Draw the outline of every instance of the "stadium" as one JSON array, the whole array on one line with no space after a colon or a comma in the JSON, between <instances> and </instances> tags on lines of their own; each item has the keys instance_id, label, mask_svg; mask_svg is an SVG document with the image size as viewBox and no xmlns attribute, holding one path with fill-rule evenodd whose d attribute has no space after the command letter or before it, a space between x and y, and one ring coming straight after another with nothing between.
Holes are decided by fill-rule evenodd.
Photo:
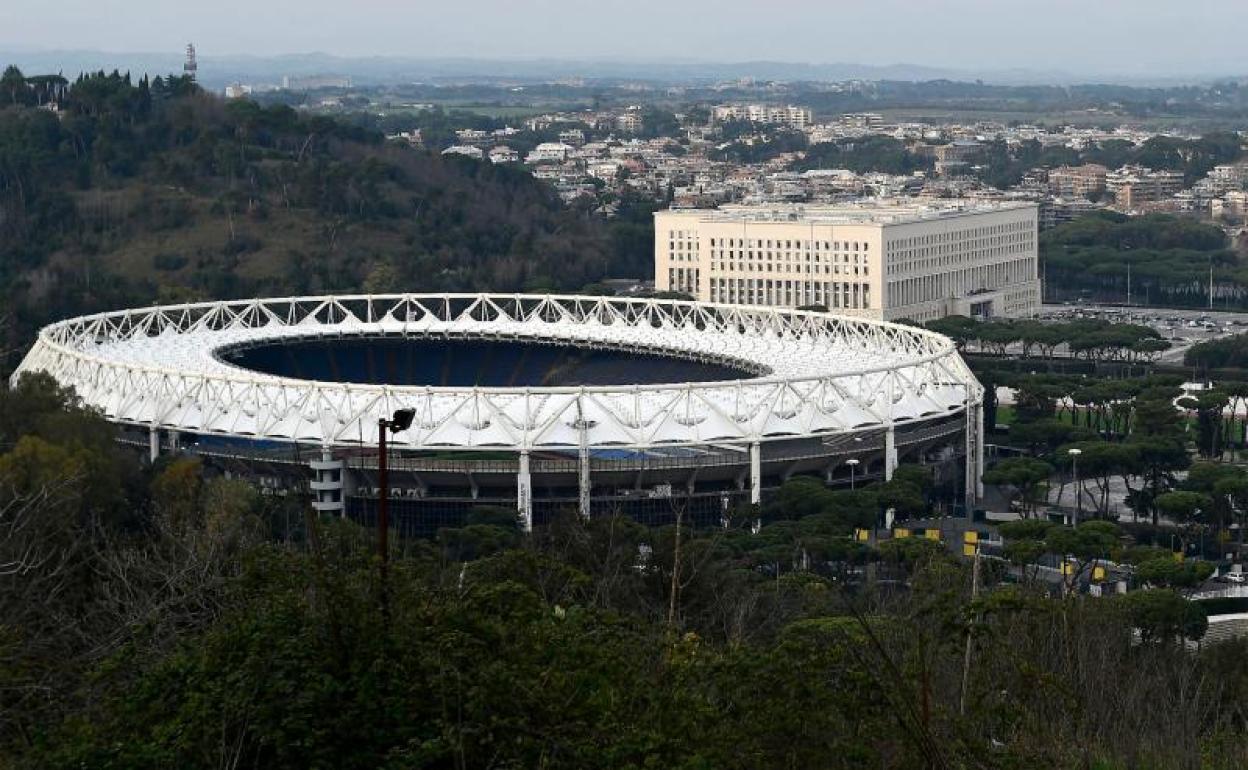
<instances>
[{"instance_id":1,"label":"stadium","mask_svg":"<svg viewBox=\"0 0 1248 770\"><path fill-rule=\"evenodd\" d=\"M240 300L151 307L78 317L45 327L14 375L43 370L121 427L122 439L157 457L166 452L194 453L224 472L245 475L276 492L306 481L315 508L368 522L376 511L379 421L405 409L411 424L389 436L390 496L399 528L426 532L476 506L516 509L529 527L564 509L589 516L618 510L654 522L681 510L706 518L755 502L795 474L817 475L833 486L889 478L900 461L930 463L974 501L982 462L981 388L948 338L914 327L798 310L634 298L481 294L395 294Z\"/></svg>"}]
</instances>

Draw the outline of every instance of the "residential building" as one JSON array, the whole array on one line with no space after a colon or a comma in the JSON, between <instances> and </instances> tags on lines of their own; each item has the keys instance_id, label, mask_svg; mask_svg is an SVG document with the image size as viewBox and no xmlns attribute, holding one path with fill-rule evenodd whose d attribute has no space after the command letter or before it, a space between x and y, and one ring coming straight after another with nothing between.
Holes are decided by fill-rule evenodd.
<instances>
[{"instance_id":1,"label":"residential building","mask_svg":"<svg viewBox=\"0 0 1248 770\"><path fill-rule=\"evenodd\" d=\"M492 132L483 130L473 129L462 129L455 132L459 144L471 146L484 147L493 143L494 139Z\"/></svg>"},{"instance_id":2,"label":"residential building","mask_svg":"<svg viewBox=\"0 0 1248 770\"><path fill-rule=\"evenodd\" d=\"M1113 194L1118 208L1129 211L1137 208L1142 204L1158 202L1173 196L1184 189L1184 178L1182 173L1177 171L1155 171L1138 166L1126 166L1107 174L1106 182L1107 190Z\"/></svg>"},{"instance_id":3,"label":"residential building","mask_svg":"<svg viewBox=\"0 0 1248 770\"><path fill-rule=\"evenodd\" d=\"M644 126L644 121L641 109L640 107L630 107L616 118L616 127L622 132L635 134L641 132Z\"/></svg>"},{"instance_id":4,"label":"residential building","mask_svg":"<svg viewBox=\"0 0 1248 770\"><path fill-rule=\"evenodd\" d=\"M880 114L872 113L843 114L837 122L841 128L848 131L864 132L879 131L884 125L884 117Z\"/></svg>"},{"instance_id":5,"label":"residential building","mask_svg":"<svg viewBox=\"0 0 1248 770\"><path fill-rule=\"evenodd\" d=\"M520 159L517 151L505 145L501 145L493 148L488 152L488 157L491 162L496 164L507 163L518 163Z\"/></svg>"},{"instance_id":6,"label":"residential building","mask_svg":"<svg viewBox=\"0 0 1248 770\"><path fill-rule=\"evenodd\" d=\"M1226 192L1222 197L1210 201L1210 216L1216 220L1225 217L1242 220L1248 212L1248 192L1237 190Z\"/></svg>"},{"instance_id":7,"label":"residential building","mask_svg":"<svg viewBox=\"0 0 1248 770\"><path fill-rule=\"evenodd\" d=\"M566 144L555 142L539 143L525 158L525 164L533 164L557 162L561 163L567 159L569 153L573 148Z\"/></svg>"},{"instance_id":8,"label":"residential building","mask_svg":"<svg viewBox=\"0 0 1248 770\"><path fill-rule=\"evenodd\" d=\"M1248 186L1248 164L1242 163L1215 166L1209 173L1206 180L1208 185L1212 192L1218 195L1231 191L1241 190Z\"/></svg>"},{"instance_id":9,"label":"residential building","mask_svg":"<svg viewBox=\"0 0 1248 770\"><path fill-rule=\"evenodd\" d=\"M585 144L586 138L583 130L576 128L561 131L558 138L560 142L575 147L579 147Z\"/></svg>"},{"instance_id":10,"label":"residential building","mask_svg":"<svg viewBox=\"0 0 1248 770\"><path fill-rule=\"evenodd\" d=\"M656 289L684 292L704 301L792 307L823 306L835 313L893 320L904 318L924 322L948 315L1026 317L1040 309L1037 242L1038 209L1035 203L957 200L923 202L895 199L874 199L853 203L826 205L726 206L716 209L660 211L655 214Z\"/></svg>"},{"instance_id":11,"label":"residential building","mask_svg":"<svg viewBox=\"0 0 1248 770\"><path fill-rule=\"evenodd\" d=\"M975 159L981 154L983 147L979 142L972 140L957 140L947 144L931 146L930 155L940 164L946 164L967 163Z\"/></svg>"},{"instance_id":12,"label":"residential building","mask_svg":"<svg viewBox=\"0 0 1248 770\"><path fill-rule=\"evenodd\" d=\"M454 145L443 150L441 154L445 156L452 155L460 155L479 160L484 159L484 152L478 147L463 145Z\"/></svg>"},{"instance_id":13,"label":"residential building","mask_svg":"<svg viewBox=\"0 0 1248 770\"><path fill-rule=\"evenodd\" d=\"M764 124L783 125L796 129L806 129L812 122L812 111L808 108L791 105L782 106L759 104L732 104L716 106L713 111L713 117L716 122L735 121L745 121Z\"/></svg>"},{"instance_id":14,"label":"residential building","mask_svg":"<svg viewBox=\"0 0 1248 770\"><path fill-rule=\"evenodd\" d=\"M410 131L402 131L396 134L388 135L387 139L394 141L403 141L414 147L423 147L424 145L421 129L417 128Z\"/></svg>"},{"instance_id":15,"label":"residential building","mask_svg":"<svg viewBox=\"0 0 1248 770\"><path fill-rule=\"evenodd\" d=\"M1091 196L1103 194L1106 190L1107 168L1098 164L1085 164L1077 167L1064 166L1050 170L1048 177L1049 192L1053 195L1060 198L1087 198Z\"/></svg>"},{"instance_id":16,"label":"residential building","mask_svg":"<svg viewBox=\"0 0 1248 770\"><path fill-rule=\"evenodd\" d=\"M1048 229L1066 223L1100 210L1100 206L1085 197L1065 198L1058 197L1046 200L1040 207L1040 229Z\"/></svg>"}]
</instances>

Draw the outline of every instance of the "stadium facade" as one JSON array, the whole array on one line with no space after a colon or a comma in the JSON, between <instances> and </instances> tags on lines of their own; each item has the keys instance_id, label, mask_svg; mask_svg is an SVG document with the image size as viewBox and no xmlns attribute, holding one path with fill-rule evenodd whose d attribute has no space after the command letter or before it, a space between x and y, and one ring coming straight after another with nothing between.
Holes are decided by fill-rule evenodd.
<instances>
[{"instance_id":1,"label":"stadium facade","mask_svg":"<svg viewBox=\"0 0 1248 770\"><path fill-rule=\"evenodd\" d=\"M919 328L814 312L654 299L474 294L394 295L283 298L173 305L82 316L45 327L13 377L44 371L122 428L124 440L145 447L153 459L166 451L188 452L277 489L306 480L317 510L369 520L377 497L378 421L400 409L413 410L412 425L389 438L391 483L401 525L425 530L443 514L485 505L517 509L529 526L564 508L590 516L615 510L658 519L679 507L707 517L753 502L794 474L816 474L832 485L891 476L900 461L932 463L963 489L969 502L978 496L982 453L981 388L948 339Z\"/></svg>"}]
</instances>

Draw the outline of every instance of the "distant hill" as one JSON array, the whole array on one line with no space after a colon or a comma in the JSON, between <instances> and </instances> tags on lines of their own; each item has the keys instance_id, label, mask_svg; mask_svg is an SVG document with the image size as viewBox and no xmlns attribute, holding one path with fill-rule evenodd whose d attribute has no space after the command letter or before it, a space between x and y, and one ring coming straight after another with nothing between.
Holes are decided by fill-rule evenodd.
<instances>
[{"instance_id":1,"label":"distant hill","mask_svg":"<svg viewBox=\"0 0 1248 770\"><path fill-rule=\"evenodd\" d=\"M323 118L307 118L286 107L262 108L249 101L226 102L205 94L185 78L131 81L123 75L96 73L71 84L60 115L33 105L44 97L32 85L0 91L0 157L0 279L13 341L20 342L39 324L58 316L104 308L171 300L312 292L553 288L574 289L610 273L614 254L612 226L586 212L566 208L551 189L524 171L456 157L445 157L383 141L381 135ZM59 86L41 81L38 88L54 90Z\"/></svg>"},{"instance_id":2,"label":"distant hill","mask_svg":"<svg viewBox=\"0 0 1248 770\"><path fill-rule=\"evenodd\" d=\"M837 81L852 80L920 82L934 80L981 81L1004 85L1070 85L1093 82L1146 85L1183 84L1214 80L1234 73L1186 74L1169 76L1123 75L1015 68L985 69L934 67L902 62L882 66L848 62L797 62L754 60L731 62L690 59L584 59L550 58L504 59L457 57L411 57L399 56L345 57L316 52L269 56L215 55L210 51L200 51L200 81L213 89L235 82L280 82L282 76L347 75L362 85L465 80L533 82L575 77L609 81L652 81L658 83L696 83L748 78L785 81ZM77 73L117 68L138 77L180 72L183 61L180 49L162 53L127 53L81 50L38 51L0 48L0 61L11 62L32 72L61 72L73 78Z\"/></svg>"}]
</instances>

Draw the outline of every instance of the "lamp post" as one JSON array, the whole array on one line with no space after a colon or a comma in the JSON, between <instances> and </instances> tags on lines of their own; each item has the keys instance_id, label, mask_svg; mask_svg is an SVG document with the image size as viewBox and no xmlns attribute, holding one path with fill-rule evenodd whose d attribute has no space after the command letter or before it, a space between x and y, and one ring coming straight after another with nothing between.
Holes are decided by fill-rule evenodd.
<instances>
[{"instance_id":1,"label":"lamp post","mask_svg":"<svg viewBox=\"0 0 1248 770\"><path fill-rule=\"evenodd\" d=\"M846 465L850 466L851 480L851 491L855 490L855 474L856 468L859 464L859 460L855 458L851 458L846 461Z\"/></svg>"},{"instance_id":2,"label":"lamp post","mask_svg":"<svg viewBox=\"0 0 1248 770\"><path fill-rule=\"evenodd\" d=\"M1077 500L1076 515L1073 523L1077 526L1081 517L1082 510L1081 505L1082 498L1078 472L1078 458L1083 452L1077 448L1070 448L1068 454L1072 460L1072 468Z\"/></svg>"},{"instance_id":3,"label":"lamp post","mask_svg":"<svg viewBox=\"0 0 1248 770\"><path fill-rule=\"evenodd\" d=\"M387 438L388 432L396 433L410 428L414 418L414 409L400 409L395 411L391 419L378 418L378 469L379 493L377 510L378 544L382 573L384 580L388 555L388 497Z\"/></svg>"}]
</instances>

